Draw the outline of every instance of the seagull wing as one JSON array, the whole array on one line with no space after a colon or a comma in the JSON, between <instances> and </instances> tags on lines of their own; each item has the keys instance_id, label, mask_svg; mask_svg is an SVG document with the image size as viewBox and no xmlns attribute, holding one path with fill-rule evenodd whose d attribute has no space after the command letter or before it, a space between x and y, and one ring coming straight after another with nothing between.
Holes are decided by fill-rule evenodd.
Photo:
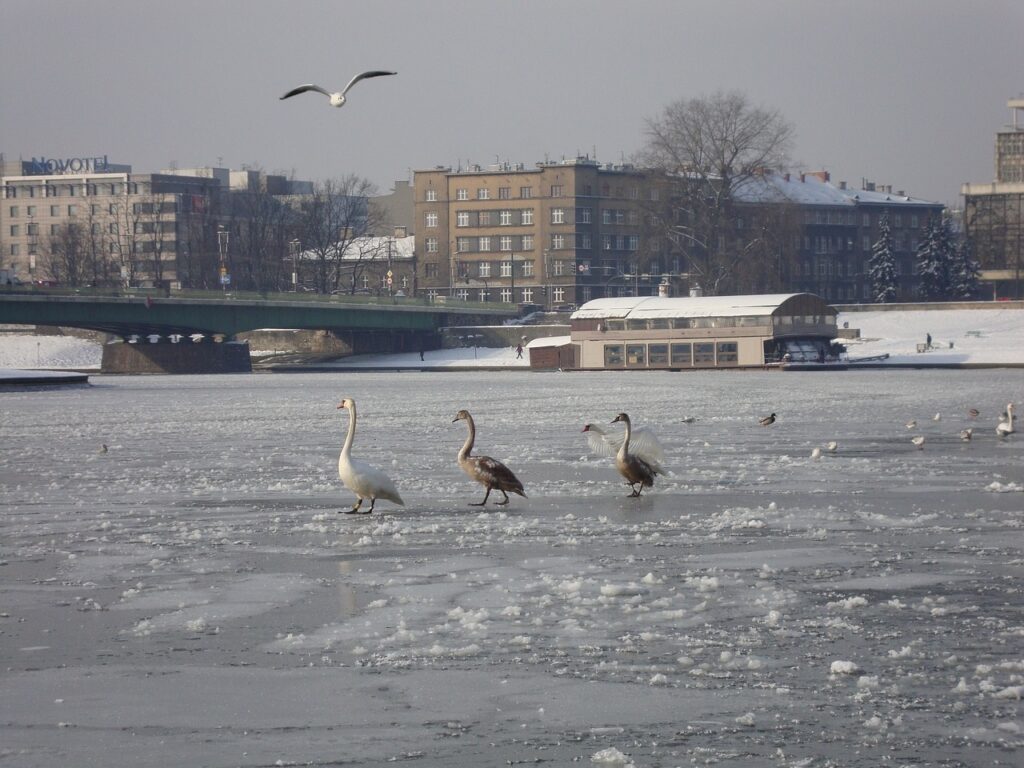
<instances>
[{"instance_id":1,"label":"seagull wing","mask_svg":"<svg viewBox=\"0 0 1024 768\"><path fill-rule=\"evenodd\" d=\"M389 71L374 70L372 71L368 71L358 74L351 79L342 91L342 95L344 95L358 82L363 79L382 76L395 75L398 73Z\"/></svg>"},{"instance_id":2,"label":"seagull wing","mask_svg":"<svg viewBox=\"0 0 1024 768\"><path fill-rule=\"evenodd\" d=\"M293 89L279 98L282 100L309 91L314 91L330 97L330 93L321 87L314 84L304 84Z\"/></svg>"}]
</instances>

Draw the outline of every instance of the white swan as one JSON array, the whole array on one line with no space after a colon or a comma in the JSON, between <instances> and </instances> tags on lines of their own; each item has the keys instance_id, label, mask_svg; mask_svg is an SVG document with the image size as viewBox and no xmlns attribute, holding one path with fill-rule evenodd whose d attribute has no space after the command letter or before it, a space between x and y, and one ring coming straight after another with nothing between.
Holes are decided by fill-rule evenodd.
<instances>
[{"instance_id":1,"label":"white swan","mask_svg":"<svg viewBox=\"0 0 1024 768\"><path fill-rule=\"evenodd\" d=\"M349 510L345 510L345 514L369 514L373 512L375 502L379 497L404 506L404 503L394 483L380 470L358 459L352 459L351 453L356 427L357 418L355 401L346 397L337 407L341 409L347 409L349 413L349 423L345 441L338 460L338 468L339 476L343 484L357 495L359 501ZM366 498L370 499L370 508L361 512L360 507Z\"/></svg>"},{"instance_id":2,"label":"white swan","mask_svg":"<svg viewBox=\"0 0 1024 768\"><path fill-rule=\"evenodd\" d=\"M656 475L665 473L659 463L646 461L630 451L631 433L631 419L626 413L618 413L611 423L624 422L625 430L622 443L616 455L616 466L619 472L626 480L632 490L631 497L640 497L643 487L652 487Z\"/></svg>"},{"instance_id":3,"label":"white swan","mask_svg":"<svg viewBox=\"0 0 1024 768\"><path fill-rule=\"evenodd\" d=\"M341 108L346 102L346 94L356 83L363 79L397 74L396 72L375 70L363 72L353 77L341 92L330 92L316 84L306 84L296 87L279 98L283 100L308 91L317 92L327 96L331 106Z\"/></svg>"},{"instance_id":4,"label":"white swan","mask_svg":"<svg viewBox=\"0 0 1024 768\"><path fill-rule=\"evenodd\" d=\"M586 433L589 449L596 455L612 458L616 456L624 440L625 433L606 433L604 429L597 425L590 423L584 425L582 432ZM660 464L665 461L665 453L662 445L653 432L644 428L631 430L630 452L649 463Z\"/></svg>"},{"instance_id":5,"label":"white swan","mask_svg":"<svg viewBox=\"0 0 1024 768\"><path fill-rule=\"evenodd\" d=\"M1013 410L1013 403L1009 403L1006 408L1005 420L999 423L996 428L996 432L998 436L1003 437L1007 436L1015 432Z\"/></svg>"},{"instance_id":6,"label":"white swan","mask_svg":"<svg viewBox=\"0 0 1024 768\"><path fill-rule=\"evenodd\" d=\"M471 452L475 441L476 430L473 418L467 410L463 409L456 414L453 423L460 420L467 422L468 432L467 439L457 455L458 464L466 474L486 487L484 499L478 503L469 503L474 506L485 506L491 490L498 490L503 494L504 500L494 504L506 506L509 502L508 491L524 497L526 496L522 483L504 463L487 456L472 456Z\"/></svg>"}]
</instances>

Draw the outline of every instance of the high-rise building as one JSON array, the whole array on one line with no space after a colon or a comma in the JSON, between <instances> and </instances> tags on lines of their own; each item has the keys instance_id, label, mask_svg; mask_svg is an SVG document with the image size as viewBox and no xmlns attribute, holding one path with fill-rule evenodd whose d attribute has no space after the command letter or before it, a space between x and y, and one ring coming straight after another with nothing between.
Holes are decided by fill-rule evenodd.
<instances>
[{"instance_id":1,"label":"high-rise building","mask_svg":"<svg viewBox=\"0 0 1024 768\"><path fill-rule=\"evenodd\" d=\"M993 298L1024 299L1024 191L1024 99L1010 99L1007 104L1011 111L1011 124L996 134L995 149L995 180L989 183L965 183L960 190L964 200L964 231L972 250L982 269L981 282L992 287Z\"/></svg>"}]
</instances>

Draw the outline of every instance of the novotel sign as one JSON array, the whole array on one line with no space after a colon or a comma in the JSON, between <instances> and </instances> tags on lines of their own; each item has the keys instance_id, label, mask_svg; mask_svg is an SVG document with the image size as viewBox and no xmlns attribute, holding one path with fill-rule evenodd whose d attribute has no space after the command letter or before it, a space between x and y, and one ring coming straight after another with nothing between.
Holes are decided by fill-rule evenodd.
<instances>
[{"instance_id":1,"label":"novotel sign","mask_svg":"<svg viewBox=\"0 0 1024 768\"><path fill-rule=\"evenodd\" d=\"M48 175L103 172L107 171L109 167L108 158L105 156L61 158L34 157L29 161L23 161L24 171L27 175L38 175L43 174Z\"/></svg>"}]
</instances>

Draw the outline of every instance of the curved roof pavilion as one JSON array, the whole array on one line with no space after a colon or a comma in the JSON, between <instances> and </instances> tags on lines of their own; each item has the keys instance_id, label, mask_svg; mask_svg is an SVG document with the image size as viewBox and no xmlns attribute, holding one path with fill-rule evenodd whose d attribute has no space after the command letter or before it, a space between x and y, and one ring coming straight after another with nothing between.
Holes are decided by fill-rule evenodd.
<instances>
[{"instance_id":1,"label":"curved roof pavilion","mask_svg":"<svg viewBox=\"0 0 1024 768\"><path fill-rule=\"evenodd\" d=\"M740 295L708 297L660 297L654 296L603 298L587 302L571 315L571 320L622 319L638 320L660 318L743 317L795 315L826 315L836 316L838 312L815 294L797 293L793 294Z\"/></svg>"}]
</instances>

